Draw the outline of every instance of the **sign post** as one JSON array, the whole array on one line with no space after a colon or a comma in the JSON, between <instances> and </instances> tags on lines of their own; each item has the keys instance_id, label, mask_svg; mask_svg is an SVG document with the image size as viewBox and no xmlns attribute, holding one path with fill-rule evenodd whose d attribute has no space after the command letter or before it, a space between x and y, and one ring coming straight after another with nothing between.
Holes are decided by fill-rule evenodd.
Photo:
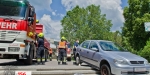
<instances>
[{"instance_id":1,"label":"sign post","mask_svg":"<svg viewBox=\"0 0 150 75\"><path fill-rule=\"evenodd\" d=\"M145 31L148 32L150 31L150 22L146 22L144 23L145 29Z\"/></svg>"}]
</instances>

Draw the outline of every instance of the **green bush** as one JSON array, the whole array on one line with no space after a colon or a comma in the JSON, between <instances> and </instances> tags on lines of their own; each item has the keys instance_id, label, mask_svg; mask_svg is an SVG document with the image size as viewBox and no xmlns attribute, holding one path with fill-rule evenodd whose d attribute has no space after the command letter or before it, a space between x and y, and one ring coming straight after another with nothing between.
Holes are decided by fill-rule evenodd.
<instances>
[{"instance_id":1,"label":"green bush","mask_svg":"<svg viewBox=\"0 0 150 75\"><path fill-rule=\"evenodd\" d=\"M146 46L144 46L144 49L138 52L138 56L139 55L145 58L150 62L150 39L146 42Z\"/></svg>"}]
</instances>

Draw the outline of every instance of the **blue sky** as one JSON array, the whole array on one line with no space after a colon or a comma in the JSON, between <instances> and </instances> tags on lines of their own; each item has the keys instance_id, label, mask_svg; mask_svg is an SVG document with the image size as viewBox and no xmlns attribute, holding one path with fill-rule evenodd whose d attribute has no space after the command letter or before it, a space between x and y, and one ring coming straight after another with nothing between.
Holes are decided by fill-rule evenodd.
<instances>
[{"instance_id":1,"label":"blue sky","mask_svg":"<svg viewBox=\"0 0 150 75\"><path fill-rule=\"evenodd\" d=\"M58 39L59 39L59 34L61 27L62 29L60 21L65 15L67 11L72 9L72 7L76 7L74 6L79 5L81 7L85 7L91 4L99 5L101 6L101 10L103 14L106 14L106 18L112 20L113 26L111 30L113 31L120 30L121 30L120 27L123 26L124 18L122 14L123 12L123 8L128 5L127 0L29 0L30 3L35 7L37 15L37 18L41 21L39 22L45 26L45 28L44 32L47 36L48 37Z\"/></svg>"}]
</instances>

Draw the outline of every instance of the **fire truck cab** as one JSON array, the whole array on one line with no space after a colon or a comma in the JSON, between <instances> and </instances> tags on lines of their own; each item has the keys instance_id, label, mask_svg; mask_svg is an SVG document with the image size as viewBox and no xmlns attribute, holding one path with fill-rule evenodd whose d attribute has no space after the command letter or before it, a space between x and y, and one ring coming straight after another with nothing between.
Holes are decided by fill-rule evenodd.
<instances>
[{"instance_id":1,"label":"fire truck cab","mask_svg":"<svg viewBox=\"0 0 150 75\"><path fill-rule=\"evenodd\" d=\"M35 37L36 19L36 15L34 7L30 5L30 3L26 0L0 0L0 58L5 58L9 59L14 58L18 60L19 61L23 61L27 64L32 64L32 59L35 58L36 58L36 56L34 52L36 52L35 41Z\"/></svg>"}]
</instances>

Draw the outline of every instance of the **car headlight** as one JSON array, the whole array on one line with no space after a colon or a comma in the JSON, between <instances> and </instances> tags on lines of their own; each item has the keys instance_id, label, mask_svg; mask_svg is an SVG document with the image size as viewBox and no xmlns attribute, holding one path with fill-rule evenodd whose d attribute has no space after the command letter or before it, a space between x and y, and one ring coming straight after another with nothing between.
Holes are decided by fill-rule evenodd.
<instances>
[{"instance_id":1,"label":"car headlight","mask_svg":"<svg viewBox=\"0 0 150 75\"><path fill-rule=\"evenodd\" d=\"M143 64L150 65L148 61L147 60L143 62L145 63Z\"/></svg>"},{"instance_id":2,"label":"car headlight","mask_svg":"<svg viewBox=\"0 0 150 75\"><path fill-rule=\"evenodd\" d=\"M126 60L120 59L114 59L114 61L116 64L127 65L128 65L128 62Z\"/></svg>"}]
</instances>

